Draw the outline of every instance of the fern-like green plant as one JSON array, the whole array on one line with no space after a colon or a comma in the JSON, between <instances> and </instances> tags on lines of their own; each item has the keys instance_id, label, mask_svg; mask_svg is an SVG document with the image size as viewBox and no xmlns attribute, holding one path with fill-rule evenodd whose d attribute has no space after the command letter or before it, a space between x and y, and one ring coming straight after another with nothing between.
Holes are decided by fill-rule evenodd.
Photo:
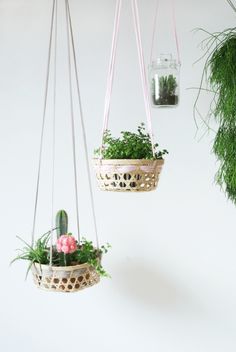
<instances>
[{"instance_id":1,"label":"fern-like green plant","mask_svg":"<svg viewBox=\"0 0 236 352\"><path fill-rule=\"evenodd\" d=\"M166 149L159 151L157 142L154 146L155 150L155 156L153 157L152 147L151 140L149 134L145 130L145 124L142 122L138 129L137 133L130 132L126 131L121 131L121 137L117 138L113 137L110 131L108 129L104 134L102 151L100 148L95 150L95 157L100 156L100 152L102 152L102 159L162 159L164 155L168 153Z\"/></svg>"},{"instance_id":2,"label":"fern-like green plant","mask_svg":"<svg viewBox=\"0 0 236 352\"><path fill-rule=\"evenodd\" d=\"M206 90L213 93L213 97L206 120L204 119L205 124L209 127L209 121L213 118L218 125L213 144L213 151L219 162L219 168L215 178L216 182L220 185L225 192L228 198L236 205L236 27L225 30L221 32L214 33L210 33L201 29L200 30L208 34L208 38L204 42L206 51L203 56L206 60L201 79L200 86L194 106L194 114L195 120L199 111L198 104L201 93ZM226 0L233 9L236 13L236 9L231 0ZM206 88L203 86L205 81L208 83Z\"/></svg>"},{"instance_id":3,"label":"fern-like green plant","mask_svg":"<svg viewBox=\"0 0 236 352\"><path fill-rule=\"evenodd\" d=\"M177 82L175 77L171 74L170 75L164 76L159 77L158 80L159 89L158 90L158 96L156 96L155 85L156 83L154 78L153 84L154 88L153 89L153 103L156 105L174 105L178 104L178 97L176 94Z\"/></svg>"}]
</instances>

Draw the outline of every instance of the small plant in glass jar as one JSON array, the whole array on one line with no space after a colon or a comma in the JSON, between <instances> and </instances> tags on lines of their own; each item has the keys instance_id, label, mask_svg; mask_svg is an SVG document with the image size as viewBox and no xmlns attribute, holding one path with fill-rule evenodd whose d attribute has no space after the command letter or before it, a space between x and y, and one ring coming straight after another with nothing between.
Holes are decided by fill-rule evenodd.
<instances>
[{"instance_id":1,"label":"small plant in glass jar","mask_svg":"<svg viewBox=\"0 0 236 352\"><path fill-rule=\"evenodd\" d=\"M150 77L151 93L152 105L155 107L174 107L178 105L179 101L179 65L176 60L172 58L172 55L161 55L157 60L153 61L150 67Z\"/></svg>"}]
</instances>

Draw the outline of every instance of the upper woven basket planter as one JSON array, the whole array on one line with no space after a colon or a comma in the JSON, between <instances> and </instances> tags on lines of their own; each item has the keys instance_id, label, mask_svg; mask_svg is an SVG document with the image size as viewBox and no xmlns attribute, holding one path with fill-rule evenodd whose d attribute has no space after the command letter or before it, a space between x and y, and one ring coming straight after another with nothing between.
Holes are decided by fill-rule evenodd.
<instances>
[{"instance_id":1,"label":"upper woven basket planter","mask_svg":"<svg viewBox=\"0 0 236 352\"><path fill-rule=\"evenodd\" d=\"M142 43L138 7L137 0L131 0L135 34L138 52L138 57L147 123L147 133L145 130L143 122L139 127L137 133L122 130L120 139L112 136L108 128L108 124L110 112L111 96L114 77L114 70L116 58L118 34L120 25L120 19L122 0L117 0L112 40L112 44L105 99L104 114L102 133L100 148L95 151L95 158L93 162L99 187L102 191L129 192L147 192L155 190L159 180L159 176L164 162L163 155L169 152L165 150L161 151L157 149L159 145L154 143L152 125L150 101L149 96L148 81L146 73Z\"/></svg>"},{"instance_id":2,"label":"upper woven basket planter","mask_svg":"<svg viewBox=\"0 0 236 352\"><path fill-rule=\"evenodd\" d=\"M122 131L119 138L113 137L110 131L106 130L103 136L103 141L102 148L95 150L95 157L93 161L99 188L104 191L127 192L125 191L138 192L146 192L155 190L158 184L159 178L164 162L163 156L168 153L167 150L160 150L157 143L154 143L149 133L145 131L144 123L141 123L137 132Z\"/></svg>"},{"instance_id":3,"label":"upper woven basket planter","mask_svg":"<svg viewBox=\"0 0 236 352\"><path fill-rule=\"evenodd\" d=\"M98 183L100 189L104 191L109 191L124 192L128 191L133 192L145 192L155 190L158 184L160 174L164 163L163 159L152 160L138 159L112 159L108 160L102 159L93 159L94 166Z\"/></svg>"}]
</instances>

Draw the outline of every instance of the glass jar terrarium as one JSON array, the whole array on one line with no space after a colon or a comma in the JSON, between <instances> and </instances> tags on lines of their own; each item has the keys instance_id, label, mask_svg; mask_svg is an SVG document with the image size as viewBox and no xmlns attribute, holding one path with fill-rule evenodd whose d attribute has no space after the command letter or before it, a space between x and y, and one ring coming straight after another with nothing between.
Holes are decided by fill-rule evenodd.
<instances>
[{"instance_id":1,"label":"glass jar terrarium","mask_svg":"<svg viewBox=\"0 0 236 352\"><path fill-rule=\"evenodd\" d=\"M179 72L180 64L174 59L173 59L171 54L163 54L156 60L154 60L150 66L150 73L151 93L152 105L155 107L176 107L179 102Z\"/></svg>"}]
</instances>

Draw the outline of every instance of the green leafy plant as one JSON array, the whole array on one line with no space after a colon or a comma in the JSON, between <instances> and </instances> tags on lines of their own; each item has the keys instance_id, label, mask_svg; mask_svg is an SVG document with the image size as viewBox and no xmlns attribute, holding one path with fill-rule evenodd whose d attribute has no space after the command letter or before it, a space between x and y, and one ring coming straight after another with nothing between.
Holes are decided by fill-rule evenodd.
<instances>
[{"instance_id":1,"label":"green leafy plant","mask_svg":"<svg viewBox=\"0 0 236 352\"><path fill-rule=\"evenodd\" d=\"M40 237L36 242L34 246L32 246L23 240L21 237L17 236L18 239L23 242L25 246L21 249L18 249L18 255L11 262L11 264L18 260L24 260L29 261L29 265L26 276L27 276L28 273L31 267L34 263L47 264L49 264L49 255L50 253L48 245L49 240L51 232L49 231ZM53 259L54 263L55 261L55 256ZM59 262L57 262L58 266Z\"/></svg>"},{"instance_id":2,"label":"green leafy plant","mask_svg":"<svg viewBox=\"0 0 236 352\"><path fill-rule=\"evenodd\" d=\"M155 84L155 78L153 81L153 88L154 86L153 93L153 103L156 105L176 105L178 102L178 97L176 94L177 82L175 77L171 74L170 75L164 76L159 77L158 80L159 90L157 95L156 97Z\"/></svg>"},{"instance_id":3,"label":"green leafy plant","mask_svg":"<svg viewBox=\"0 0 236 352\"><path fill-rule=\"evenodd\" d=\"M102 255L107 253L110 246L109 244L104 245L99 248L94 247L92 241L89 241L84 238L78 243L71 234L61 233L61 236L57 239L57 244L52 246L52 266L64 266L77 265L87 263L94 267L97 272L102 276L109 276L104 269L101 263ZM18 236L17 236L24 244L23 249L18 249L18 256L12 260L12 263L18 260L25 260L29 262L29 266L27 270L27 275L33 263L38 263L44 265L50 265L50 246L49 242L52 231L57 230L58 232L58 227L41 236L32 247L31 245ZM57 213L56 223L59 225L59 229L67 229L68 219L66 212L63 210ZM66 250L61 247L60 238L68 242L75 246L74 250Z\"/></svg>"},{"instance_id":4,"label":"green leafy plant","mask_svg":"<svg viewBox=\"0 0 236 352\"><path fill-rule=\"evenodd\" d=\"M205 125L210 128L209 123L212 117L218 126L213 143L213 151L219 162L219 168L215 178L217 184L219 184L226 194L229 199L236 204L236 97L236 27L225 30L221 32L214 33L210 33L202 29L199 29L209 36L203 42L205 53L202 58L206 58L198 93L194 106L194 112L195 122L197 114L203 119ZM203 91L211 92L213 96L207 116L204 120L199 112L198 105L200 96ZM236 9L231 0L227 1L236 13ZM206 80L206 87L203 85Z\"/></svg>"},{"instance_id":5,"label":"green leafy plant","mask_svg":"<svg viewBox=\"0 0 236 352\"><path fill-rule=\"evenodd\" d=\"M138 129L137 133L135 133L124 131L121 132L121 138L116 138L112 136L110 131L108 129L104 134L102 151L100 148L95 151L95 156L99 157L102 152L102 157L104 159L162 159L164 155L168 153L167 150L157 151L158 146L157 142L154 147L155 149L155 158L153 157L152 146L149 134L145 132L145 124L142 122Z\"/></svg>"}]
</instances>

